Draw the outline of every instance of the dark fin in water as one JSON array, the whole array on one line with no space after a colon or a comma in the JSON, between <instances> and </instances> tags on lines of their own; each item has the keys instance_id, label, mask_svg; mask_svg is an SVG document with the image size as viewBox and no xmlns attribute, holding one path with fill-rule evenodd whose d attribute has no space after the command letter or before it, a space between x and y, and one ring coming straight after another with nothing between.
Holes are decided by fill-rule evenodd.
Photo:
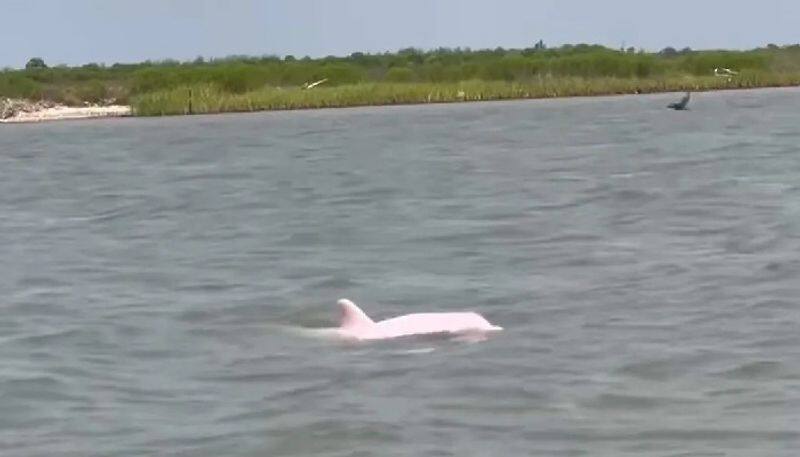
<instances>
[{"instance_id":1,"label":"dark fin in water","mask_svg":"<svg viewBox=\"0 0 800 457\"><path fill-rule=\"evenodd\" d=\"M685 96L678 102L672 103L668 105L668 109L669 108L676 110L686 110L690 99L690 92L686 92Z\"/></svg>"}]
</instances>

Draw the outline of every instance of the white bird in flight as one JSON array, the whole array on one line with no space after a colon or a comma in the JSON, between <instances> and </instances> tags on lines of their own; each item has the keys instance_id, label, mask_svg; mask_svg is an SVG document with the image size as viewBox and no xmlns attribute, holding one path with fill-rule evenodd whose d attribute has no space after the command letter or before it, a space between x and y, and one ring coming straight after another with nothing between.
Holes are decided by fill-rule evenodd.
<instances>
[{"instance_id":1,"label":"white bird in flight","mask_svg":"<svg viewBox=\"0 0 800 457\"><path fill-rule=\"evenodd\" d=\"M304 89L311 89L323 83L328 81L328 78L325 78L312 83L304 83L302 87Z\"/></svg>"},{"instance_id":2,"label":"white bird in flight","mask_svg":"<svg viewBox=\"0 0 800 457\"><path fill-rule=\"evenodd\" d=\"M729 80L731 80L733 76L738 74L738 72L732 70L727 68L714 68L714 75L718 77L724 77L728 79Z\"/></svg>"}]
</instances>

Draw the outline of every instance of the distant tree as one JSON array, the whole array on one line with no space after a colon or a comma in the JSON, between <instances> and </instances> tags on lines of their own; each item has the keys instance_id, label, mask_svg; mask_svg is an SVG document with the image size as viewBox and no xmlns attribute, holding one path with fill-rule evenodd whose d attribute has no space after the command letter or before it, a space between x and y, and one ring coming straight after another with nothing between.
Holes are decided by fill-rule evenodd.
<instances>
[{"instance_id":1,"label":"distant tree","mask_svg":"<svg viewBox=\"0 0 800 457\"><path fill-rule=\"evenodd\" d=\"M685 47L679 51L679 54L684 55L685 55L689 54L693 52L691 48L689 47Z\"/></svg>"},{"instance_id":2,"label":"distant tree","mask_svg":"<svg viewBox=\"0 0 800 457\"><path fill-rule=\"evenodd\" d=\"M194 59L193 64L197 65L201 65L205 63L203 56L198 56Z\"/></svg>"},{"instance_id":3,"label":"distant tree","mask_svg":"<svg viewBox=\"0 0 800 457\"><path fill-rule=\"evenodd\" d=\"M766 45L767 49L771 50L775 50L779 49L779 46L778 46L773 43L770 43Z\"/></svg>"},{"instance_id":4,"label":"distant tree","mask_svg":"<svg viewBox=\"0 0 800 457\"><path fill-rule=\"evenodd\" d=\"M627 48L626 52L632 54L636 52L635 48L632 46Z\"/></svg>"},{"instance_id":5,"label":"distant tree","mask_svg":"<svg viewBox=\"0 0 800 457\"><path fill-rule=\"evenodd\" d=\"M673 57L678 55L678 53L676 49L672 47L667 47L658 52L660 53L659 54L665 57Z\"/></svg>"},{"instance_id":6,"label":"distant tree","mask_svg":"<svg viewBox=\"0 0 800 457\"><path fill-rule=\"evenodd\" d=\"M292 55L286 55L283 60L286 62L292 62L296 60L296 58Z\"/></svg>"},{"instance_id":7,"label":"distant tree","mask_svg":"<svg viewBox=\"0 0 800 457\"><path fill-rule=\"evenodd\" d=\"M399 50L398 50L397 54L402 55L416 55L421 54L424 52L423 51L413 47L406 47L408 48L403 48Z\"/></svg>"},{"instance_id":8,"label":"distant tree","mask_svg":"<svg viewBox=\"0 0 800 457\"><path fill-rule=\"evenodd\" d=\"M424 59L423 53L422 51L412 47L400 49L397 54L405 58L407 62L417 64L421 64Z\"/></svg>"},{"instance_id":9,"label":"distant tree","mask_svg":"<svg viewBox=\"0 0 800 457\"><path fill-rule=\"evenodd\" d=\"M111 67L111 68L116 69L124 69L133 70L142 67L142 65L140 64L135 64L121 63L117 62L119 63L114 63Z\"/></svg>"},{"instance_id":10,"label":"distant tree","mask_svg":"<svg viewBox=\"0 0 800 457\"><path fill-rule=\"evenodd\" d=\"M47 66L41 57L34 57L29 60L26 64L25 68L28 69L36 69L47 68Z\"/></svg>"},{"instance_id":11,"label":"distant tree","mask_svg":"<svg viewBox=\"0 0 800 457\"><path fill-rule=\"evenodd\" d=\"M546 45L544 44L543 40L540 39L534 46L534 50L538 51L540 50L544 50L546 49Z\"/></svg>"}]
</instances>

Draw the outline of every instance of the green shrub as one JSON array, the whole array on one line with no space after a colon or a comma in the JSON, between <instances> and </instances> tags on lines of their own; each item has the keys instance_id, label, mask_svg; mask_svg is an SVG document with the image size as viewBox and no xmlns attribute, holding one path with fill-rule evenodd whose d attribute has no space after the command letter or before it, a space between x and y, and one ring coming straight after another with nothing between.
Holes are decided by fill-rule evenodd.
<instances>
[{"instance_id":1,"label":"green shrub","mask_svg":"<svg viewBox=\"0 0 800 457\"><path fill-rule=\"evenodd\" d=\"M328 64L313 73L311 79L315 80L328 79L326 85L332 86L346 84L353 84L363 81L365 77L363 69L347 64Z\"/></svg>"},{"instance_id":2,"label":"green shrub","mask_svg":"<svg viewBox=\"0 0 800 457\"><path fill-rule=\"evenodd\" d=\"M41 94L41 85L35 81L20 73L16 72L2 72L0 75L0 97L17 98L25 98L29 99L38 98Z\"/></svg>"},{"instance_id":3,"label":"green shrub","mask_svg":"<svg viewBox=\"0 0 800 457\"><path fill-rule=\"evenodd\" d=\"M411 82L414 78L414 72L410 68L404 67L391 67L385 74L383 79L388 82Z\"/></svg>"},{"instance_id":4,"label":"green shrub","mask_svg":"<svg viewBox=\"0 0 800 457\"><path fill-rule=\"evenodd\" d=\"M98 80L94 80L76 87L76 96L82 101L93 103L100 103L109 97L109 90L106 84Z\"/></svg>"},{"instance_id":5,"label":"green shrub","mask_svg":"<svg viewBox=\"0 0 800 457\"><path fill-rule=\"evenodd\" d=\"M131 85L131 93L138 94L176 87L179 83L177 76L173 71L166 71L162 69L152 68L147 68L136 71L133 75L133 82Z\"/></svg>"},{"instance_id":6,"label":"green shrub","mask_svg":"<svg viewBox=\"0 0 800 457\"><path fill-rule=\"evenodd\" d=\"M242 93L259 88L260 86L264 85L264 79L256 67L248 66L237 66L230 68L223 68L217 69L211 79L221 90L232 93Z\"/></svg>"}]
</instances>

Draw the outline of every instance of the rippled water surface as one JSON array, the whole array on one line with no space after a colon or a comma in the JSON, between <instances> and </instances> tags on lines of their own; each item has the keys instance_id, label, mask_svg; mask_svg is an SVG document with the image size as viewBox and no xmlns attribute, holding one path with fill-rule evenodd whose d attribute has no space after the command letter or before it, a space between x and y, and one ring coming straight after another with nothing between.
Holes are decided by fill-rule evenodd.
<instances>
[{"instance_id":1,"label":"rippled water surface","mask_svg":"<svg viewBox=\"0 0 800 457\"><path fill-rule=\"evenodd\" d=\"M0 127L0 448L2 456L665 456L798 456L800 437L800 90L694 94L690 112L672 112L663 107L677 95L374 108L155 119L134 119ZM424 339L349 346L303 335L297 328L331 326L339 297L350 297L377 319L411 312L476 310L507 330L482 343Z\"/></svg>"}]
</instances>

